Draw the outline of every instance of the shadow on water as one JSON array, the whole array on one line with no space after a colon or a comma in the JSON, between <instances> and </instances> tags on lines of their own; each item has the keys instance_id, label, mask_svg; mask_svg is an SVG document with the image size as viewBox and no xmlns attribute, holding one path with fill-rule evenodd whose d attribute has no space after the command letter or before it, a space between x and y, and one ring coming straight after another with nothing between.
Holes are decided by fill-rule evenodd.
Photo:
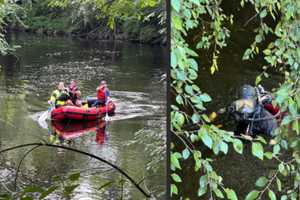
<instances>
[{"instance_id":1,"label":"shadow on water","mask_svg":"<svg viewBox=\"0 0 300 200\"><path fill-rule=\"evenodd\" d=\"M155 46L140 45L120 42L108 42L80 41L62 38L52 38L44 36L21 34L12 34L10 38L11 42L22 46L16 53L18 60L12 57L0 57L0 112L0 148L5 148L20 144L44 140L51 140L48 129L44 129L38 124L38 119L48 108L47 102L51 92L59 81L69 83L72 78L77 80L83 97L96 95L96 88L101 79L106 79L113 99L117 106L116 115L110 118L109 126L104 127L93 124L74 125L45 124L53 131L60 132L59 139L72 140L69 146L91 153L110 161L129 173L134 178L139 180L146 175L145 184L156 194L162 193L165 189L165 170L164 159L159 164L158 171L146 170L147 163L151 162L151 157L144 147L152 144L157 138L149 138L141 144L128 145L135 141L135 133L143 130L160 134L165 134L166 89L165 84L159 82L167 64L167 51L163 48ZM63 176L75 170L83 171L79 187L75 190L72 199L117 199L120 195L120 189L119 184L115 184L105 190L97 190L104 182L120 180L120 175L108 166L80 155L63 150L41 148L31 153L24 161L21 168L22 173L29 175L28 179L19 179L20 183L32 180L42 183L55 175ZM124 183L124 199L140 199L144 196L136 190L130 183ZM24 152L15 151L5 154L4 161L16 163L22 158ZM0 176L8 173L5 168L0 167ZM13 180L7 176L7 181Z\"/></svg>"}]
</instances>

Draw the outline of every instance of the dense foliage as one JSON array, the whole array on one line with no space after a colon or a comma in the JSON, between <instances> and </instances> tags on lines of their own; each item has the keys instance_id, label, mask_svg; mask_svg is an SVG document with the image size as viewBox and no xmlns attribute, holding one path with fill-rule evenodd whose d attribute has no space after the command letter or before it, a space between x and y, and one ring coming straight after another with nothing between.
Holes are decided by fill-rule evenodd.
<instances>
[{"instance_id":1,"label":"dense foliage","mask_svg":"<svg viewBox=\"0 0 300 200\"><path fill-rule=\"evenodd\" d=\"M32 2L22 1L22 6L26 8L28 15L24 20L26 25L28 25L27 29L34 31L47 33L48 34L68 34L95 39L119 39L134 40L144 42L160 43L167 38L165 38L165 32L164 28L166 15L164 1L157 0L139 1L131 1L117 0L119 1L94 0L82 1L78 0L68 1L47 0L45 1Z\"/></svg>"},{"instance_id":2,"label":"dense foliage","mask_svg":"<svg viewBox=\"0 0 300 200\"><path fill-rule=\"evenodd\" d=\"M131 1L119 0L115 1L97 0L90 0L86 1L76 0L56 1L58 0L32 1L22 1L2 0L0 7L0 52L3 56L13 51L16 47L11 47L7 42L5 36L7 28L11 29L31 31L51 35L70 35L92 39L114 39L135 41L147 43L166 43L166 14L165 1L158 0L136 1Z\"/></svg>"},{"instance_id":3,"label":"dense foliage","mask_svg":"<svg viewBox=\"0 0 300 200\"><path fill-rule=\"evenodd\" d=\"M6 30L5 28L7 24L18 21L20 23L22 23L19 17L19 15L23 14L23 9L17 5L12 1L8 0L4 0L0 2L0 53L1 55L5 55L13 51L17 47L15 46L10 46L6 40L5 36L6 32Z\"/></svg>"},{"instance_id":4,"label":"dense foliage","mask_svg":"<svg viewBox=\"0 0 300 200\"><path fill-rule=\"evenodd\" d=\"M206 194L211 199L225 198L234 200L238 198L234 190L223 185L222 179L213 168L211 163L219 157L212 156L204 157L200 147L195 145L201 141L204 146L212 150L213 155L228 154L229 143L233 143L233 149L243 155L243 142L230 132L220 129L211 123L212 115L208 117L204 104L213 100L209 95L201 91L200 87L193 82L198 79L198 64L195 60L199 55L191 49L186 40L187 33L194 28L201 28L201 35L196 47L211 56L211 63L210 70L212 75L219 70L218 61L219 50L227 45L231 32L227 29L228 24L234 23L234 15L224 15L221 5L223 1L193 0L184 1L178 0L171 0L172 5L171 58L171 67L172 89L176 101L172 102L171 122L172 140L171 167L172 171L171 176L172 181L171 190L171 195L177 198L180 193L180 183L189 181L183 180L179 173L183 170L182 165L187 159L193 159L195 173L200 174L198 190L194 192L200 197ZM255 59L257 55L263 55L267 65L261 66L262 71L255 80L257 85L263 77L269 77L267 69L272 68L285 75L285 79L275 93L275 104L280 105L281 111L287 113L276 132L276 137L268 142L262 136L251 140L252 154L263 161L267 159L278 161L278 168L270 171L268 177L261 177L257 180L255 189L249 188L250 193L246 196L246 200L259 199L266 197L272 200L277 199L299 199L299 166L300 162L299 151L299 110L300 106L299 81L299 62L300 56L299 45L300 37L299 32L300 2L288 0L261 0L257 1L249 0L242 0L239 8L244 9L245 4L253 7L256 13L253 18L260 22L254 30L256 34L254 40L241 59ZM191 124L197 125L198 129L191 131L185 128ZM263 41L271 41L265 49L260 50ZM292 179L291 184L287 184L284 180L288 176ZM283 153L287 149L290 153L283 158ZM273 151L265 151L266 147L273 148ZM185 146L184 151L179 151L181 146ZM268 23L271 19L274 26Z\"/></svg>"}]
</instances>

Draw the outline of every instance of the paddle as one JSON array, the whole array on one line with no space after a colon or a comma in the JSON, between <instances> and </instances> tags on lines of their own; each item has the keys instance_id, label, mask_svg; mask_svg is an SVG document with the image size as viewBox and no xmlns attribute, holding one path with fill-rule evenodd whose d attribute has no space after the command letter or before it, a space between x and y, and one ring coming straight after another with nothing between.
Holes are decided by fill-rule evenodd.
<instances>
[{"instance_id":1,"label":"paddle","mask_svg":"<svg viewBox=\"0 0 300 200\"><path fill-rule=\"evenodd\" d=\"M105 100L106 108L106 112L105 121L109 121L108 110L108 101L107 96L108 96L105 91Z\"/></svg>"},{"instance_id":2,"label":"paddle","mask_svg":"<svg viewBox=\"0 0 300 200\"><path fill-rule=\"evenodd\" d=\"M50 105L48 109L38 118L38 122L42 128L47 129L48 125L47 127L46 119L47 119L49 114L50 114L54 107L55 107L53 103L48 102Z\"/></svg>"}]
</instances>

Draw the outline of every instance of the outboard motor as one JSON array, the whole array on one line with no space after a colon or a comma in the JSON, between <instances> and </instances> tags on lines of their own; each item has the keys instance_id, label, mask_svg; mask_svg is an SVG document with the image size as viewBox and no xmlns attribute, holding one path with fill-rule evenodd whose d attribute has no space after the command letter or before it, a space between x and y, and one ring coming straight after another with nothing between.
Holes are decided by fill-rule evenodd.
<instances>
[{"instance_id":1,"label":"outboard motor","mask_svg":"<svg viewBox=\"0 0 300 200\"><path fill-rule=\"evenodd\" d=\"M269 111L265 109L264 104L272 102L272 97L269 93L264 90L262 86L255 87L248 85L244 85L241 90L240 95L240 99L233 102L229 108L229 112L234 118L237 123L237 127L235 132L238 134L243 133L253 135L262 134L266 134L272 136L274 131L277 127L277 123L275 118Z\"/></svg>"}]
</instances>

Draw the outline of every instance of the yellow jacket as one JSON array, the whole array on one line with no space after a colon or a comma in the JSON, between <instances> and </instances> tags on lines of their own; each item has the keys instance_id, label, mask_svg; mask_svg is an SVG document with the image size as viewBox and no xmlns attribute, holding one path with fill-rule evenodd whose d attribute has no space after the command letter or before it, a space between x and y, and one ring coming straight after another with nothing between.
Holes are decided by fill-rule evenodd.
<instances>
[{"instance_id":1,"label":"yellow jacket","mask_svg":"<svg viewBox=\"0 0 300 200\"><path fill-rule=\"evenodd\" d=\"M61 94L64 92L57 89L53 91L51 95L50 100L52 102L56 104L54 105L61 105L59 106L65 105L66 101L58 100L61 95Z\"/></svg>"}]
</instances>

